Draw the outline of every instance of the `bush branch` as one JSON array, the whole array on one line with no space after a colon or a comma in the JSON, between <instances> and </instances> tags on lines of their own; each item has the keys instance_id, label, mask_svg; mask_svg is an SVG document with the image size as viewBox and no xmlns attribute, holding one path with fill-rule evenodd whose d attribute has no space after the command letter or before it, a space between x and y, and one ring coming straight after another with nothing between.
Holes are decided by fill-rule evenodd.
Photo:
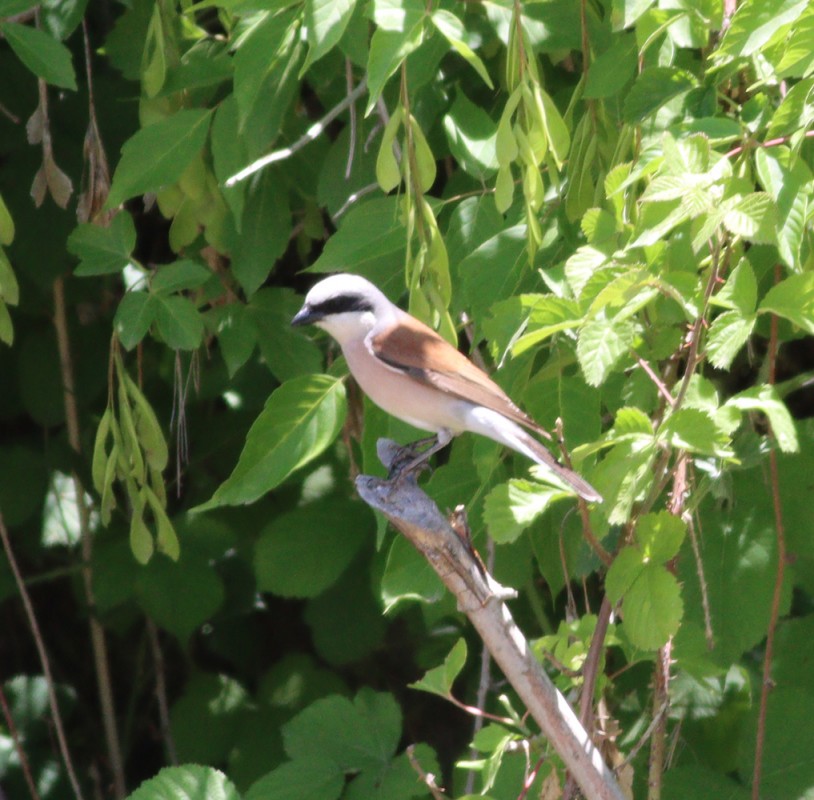
<instances>
[{"instance_id":1,"label":"bush branch","mask_svg":"<svg viewBox=\"0 0 814 800\"><path fill-rule=\"evenodd\" d=\"M459 608L466 614L501 669L586 796L594 800L623 800L623 795L613 775L569 704L544 672L502 598L507 593L482 567L429 497L418 486L412 476L390 481L363 475L356 478L356 488L364 501L383 514L425 557L447 587L456 597ZM393 462L393 442L379 440L379 454L386 467Z\"/></svg>"}]
</instances>

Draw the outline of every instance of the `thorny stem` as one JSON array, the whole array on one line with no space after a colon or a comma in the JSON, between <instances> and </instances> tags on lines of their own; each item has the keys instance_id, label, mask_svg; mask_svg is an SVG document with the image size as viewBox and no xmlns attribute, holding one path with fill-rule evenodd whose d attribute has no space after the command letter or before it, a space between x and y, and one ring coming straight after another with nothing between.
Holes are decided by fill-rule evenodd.
<instances>
[{"instance_id":1,"label":"thorny stem","mask_svg":"<svg viewBox=\"0 0 814 800\"><path fill-rule=\"evenodd\" d=\"M45 645L30 597L11 546L10 536L0 511L0 538L24 607L46 682L49 705L60 750L70 784L76 800L84 800L73 765L55 690L55 686Z\"/></svg>"},{"instance_id":2,"label":"thorny stem","mask_svg":"<svg viewBox=\"0 0 814 800\"><path fill-rule=\"evenodd\" d=\"M85 597L89 612L89 622L92 648L104 730L108 754L113 775L115 797L122 798L126 795L126 788L122 755L117 728L113 694L104 629L95 614L95 601L92 580L92 534L90 528L89 510L85 500L85 491L80 476L74 471L73 481L79 520L81 548L83 567L82 572ZM54 322L58 344L68 438L70 446L75 453L81 454L81 447L79 417L75 394L75 384L67 321L63 277L58 277L54 282Z\"/></svg>"},{"instance_id":3,"label":"thorny stem","mask_svg":"<svg viewBox=\"0 0 814 800\"><path fill-rule=\"evenodd\" d=\"M787 555L782 504L780 496L780 486L776 447L772 447L769 455L770 481L775 521L777 548L777 567L764 655L760 701L756 738L752 791L752 800L759 800L762 774L762 762L765 739L768 698L772 685L771 674L775 634L779 617ZM768 348L769 373L768 382L773 385L776 380L776 367L778 344L778 315L772 315ZM774 283L779 283L781 279L781 267L776 263L774 271Z\"/></svg>"}]
</instances>

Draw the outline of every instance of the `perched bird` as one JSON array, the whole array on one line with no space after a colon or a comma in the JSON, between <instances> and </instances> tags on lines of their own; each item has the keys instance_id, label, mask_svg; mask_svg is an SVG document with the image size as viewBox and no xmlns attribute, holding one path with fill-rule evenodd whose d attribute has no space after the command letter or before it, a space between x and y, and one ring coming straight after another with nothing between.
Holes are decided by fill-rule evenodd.
<instances>
[{"instance_id":1,"label":"perched bird","mask_svg":"<svg viewBox=\"0 0 814 800\"><path fill-rule=\"evenodd\" d=\"M351 372L361 388L375 404L394 416L436 436L435 443L406 466L411 468L422 462L461 432L470 431L502 443L552 471L586 501L601 502L602 496L578 474L564 466L525 429L545 435L545 430L514 404L502 389L466 357L430 328L395 305L374 285L362 277L351 274L337 274L322 280L309 291L301 309L291 321L294 326L314 324L328 332L340 345Z\"/></svg>"}]
</instances>

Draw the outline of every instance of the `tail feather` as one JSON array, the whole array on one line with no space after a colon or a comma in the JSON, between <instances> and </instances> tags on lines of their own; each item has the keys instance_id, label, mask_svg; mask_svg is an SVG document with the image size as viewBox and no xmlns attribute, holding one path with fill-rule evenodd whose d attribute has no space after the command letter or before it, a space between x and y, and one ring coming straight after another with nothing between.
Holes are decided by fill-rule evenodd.
<instances>
[{"instance_id":1,"label":"tail feather","mask_svg":"<svg viewBox=\"0 0 814 800\"><path fill-rule=\"evenodd\" d=\"M573 489L576 494L589 502L602 502L603 498L591 485L578 474L560 463L549 450L515 422L492 410L477 405L468 411L466 428L499 442L525 455L536 463L546 467Z\"/></svg>"}]
</instances>

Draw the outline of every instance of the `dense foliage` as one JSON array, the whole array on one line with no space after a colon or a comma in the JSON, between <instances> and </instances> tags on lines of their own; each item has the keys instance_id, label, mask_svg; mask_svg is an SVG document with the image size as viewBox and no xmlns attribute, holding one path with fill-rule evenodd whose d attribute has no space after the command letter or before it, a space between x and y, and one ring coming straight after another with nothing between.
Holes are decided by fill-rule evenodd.
<instances>
[{"instance_id":1,"label":"dense foliage","mask_svg":"<svg viewBox=\"0 0 814 800\"><path fill-rule=\"evenodd\" d=\"M472 435L457 439L423 486L443 510L465 505L475 545L500 582L520 592L510 606L538 656L634 797L802 798L814 787L812 648L814 628L814 540L811 515L814 430L809 422L814 296L810 223L814 207L814 8L805 0L482 0L210 0L0 1L0 508L5 559L0 560L0 786L6 797L241 798L245 800L403 798L481 794L496 798L569 796L573 786L436 577L415 551L354 495L353 475L383 472L374 447L382 435L406 442L421 435L368 404L353 387L338 349L323 335L289 327L304 290L323 272L360 272L479 361L522 407L560 438L562 455L603 494L605 503L585 506L520 457Z\"/></svg>"}]
</instances>

